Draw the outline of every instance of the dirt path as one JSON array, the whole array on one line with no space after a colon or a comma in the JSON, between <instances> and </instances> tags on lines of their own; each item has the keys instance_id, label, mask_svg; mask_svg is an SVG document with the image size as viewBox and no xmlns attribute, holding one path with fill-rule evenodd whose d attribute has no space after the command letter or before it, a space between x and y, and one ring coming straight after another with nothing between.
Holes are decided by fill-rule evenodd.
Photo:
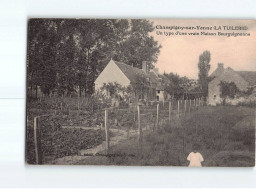
<instances>
[{"instance_id":1,"label":"dirt path","mask_svg":"<svg viewBox=\"0 0 256 195\"><path fill-rule=\"evenodd\" d=\"M97 153L99 153L105 150L106 148L106 142L104 141L103 143L93 148L81 150L78 153L78 155L71 156L67 156L60 158L54 160L45 164L51 164L66 165L70 165L75 164L80 161L85 159L91 156L97 155ZM120 143L124 141L129 137L132 137L137 136L138 131L136 130L131 130L130 129L129 134L127 130L121 129L111 129L109 130L113 133L113 137L110 138L110 147L111 147Z\"/></svg>"}]
</instances>

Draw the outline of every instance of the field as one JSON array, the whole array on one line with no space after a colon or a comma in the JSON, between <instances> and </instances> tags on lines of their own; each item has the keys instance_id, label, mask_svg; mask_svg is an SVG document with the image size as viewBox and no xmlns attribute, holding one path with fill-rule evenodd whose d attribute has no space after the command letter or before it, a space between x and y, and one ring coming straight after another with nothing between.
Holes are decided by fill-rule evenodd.
<instances>
[{"instance_id":1,"label":"field","mask_svg":"<svg viewBox=\"0 0 256 195\"><path fill-rule=\"evenodd\" d=\"M204 166L217 166L226 167L239 166L250 167L255 165L255 126L254 109L249 107L221 106L217 107L202 107L197 111L182 117L173 119L171 124L163 124L158 131L148 132L144 132L143 140L140 145L135 137L128 139L116 147L112 147L108 152L109 156L100 156L88 158L77 163L77 164L120 165L145 165L150 166L154 165L165 166L188 166L187 156L191 151L194 143L198 143L198 150L203 156L205 161L201 164Z\"/></svg>"},{"instance_id":2,"label":"field","mask_svg":"<svg viewBox=\"0 0 256 195\"><path fill-rule=\"evenodd\" d=\"M138 112L137 107L107 108L108 112L108 122L110 141L110 149L106 150L105 145L106 137L104 129L104 115L106 107L90 101L91 100L82 100L78 103L77 99L54 99L52 98L30 104L27 110L26 153L26 161L30 164L35 164L34 121L34 117L39 116L38 127L42 164L51 164L52 161L57 160L61 165L66 163L60 159L66 157L76 157L80 155L80 158L75 159L71 164L105 165L141 165L184 166L188 166L187 155L194 150L195 145L204 158L203 166L254 166L255 138L255 123L254 108L242 106L223 106L211 107L203 105L198 102L182 101L173 101L171 105L171 119L169 115L170 108L168 101L164 104L159 104L157 113L157 104L140 105L140 121L138 118ZM87 149L96 151L96 155L87 157L81 156L81 151L86 152ZM138 133L138 122L139 120L142 131L139 140ZM96 149L101 145L101 150Z\"/></svg>"}]
</instances>

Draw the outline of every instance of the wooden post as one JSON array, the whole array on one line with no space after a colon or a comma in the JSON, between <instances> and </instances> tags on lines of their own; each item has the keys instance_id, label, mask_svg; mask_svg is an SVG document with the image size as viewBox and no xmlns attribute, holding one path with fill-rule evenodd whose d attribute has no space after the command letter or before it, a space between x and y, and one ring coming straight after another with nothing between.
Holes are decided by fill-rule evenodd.
<instances>
[{"instance_id":1,"label":"wooden post","mask_svg":"<svg viewBox=\"0 0 256 195\"><path fill-rule=\"evenodd\" d=\"M135 115L136 111L135 112L136 109L135 104L134 106L134 123L136 120L136 113Z\"/></svg>"},{"instance_id":2,"label":"wooden post","mask_svg":"<svg viewBox=\"0 0 256 195\"><path fill-rule=\"evenodd\" d=\"M184 105L184 116L186 114L186 110L187 100L185 100Z\"/></svg>"},{"instance_id":3,"label":"wooden post","mask_svg":"<svg viewBox=\"0 0 256 195\"><path fill-rule=\"evenodd\" d=\"M178 118L179 116L180 110L179 101L178 99Z\"/></svg>"},{"instance_id":4,"label":"wooden post","mask_svg":"<svg viewBox=\"0 0 256 195\"><path fill-rule=\"evenodd\" d=\"M61 105L61 111L62 109L62 101L61 103L60 107Z\"/></svg>"},{"instance_id":5,"label":"wooden post","mask_svg":"<svg viewBox=\"0 0 256 195\"><path fill-rule=\"evenodd\" d=\"M171 123L171 115L172 109L171 100L169 103L169 123Z\"/></svg>"},{"instance_id":6,"label":"wooden post","mask_svg":"<svg viewBox=\"0 0 256 195\"><path fill-rule=\"evenodd\" d=\"M183 154L185 150L185 143L184 132L183 134Z\"/></svg>"},{"instance_id":7,"label":"wooden post","mask_svg":"<svg viewBox=\"0 0 256 195\"><path fill-rule=\"evenodd\" d=\"M142 134L141 136L142 131L141 133L141 127L140 114L140 107L138 104L137 108L138 114L138 139L140 143L141 141L142 136L141 138Z\"/></svg>"},{"instance_id":8,"label":"wooden post","mask_svg":"<svg viewBox=\"0 0 256 195\"><path fill-rule=\"evenodd\" d=\"M108 151L109 147L109 136L108 121L108 111L106 108L105 113L105 128L106 142L106 148Z\"/></svg>"},{"instance_id":9,"label":"wooden post","mask_svg":"<svg viewBox=\"0 0 256 195\"><path fill-rule=\"evenodd\" d=\"M38 148L38 143L37 136L38 122L38 118L36 117L34 117L34 138L35 152L36 163L37 165L39 161Z\"/></svg>"},{"instance_id":10,"label":"wooden post","mask_svg":"<svg viewBox=\"0 0 256 195\"><path fill-rule=\"evenodd\" d=\"M55 116L57 113L57 104L56 102L55 109Z\"/></svg>"},{"instance_id":11,"label":"wooden post","mask_svg":"<svg viewBox=\"0 0 256 195\"><path fill-rule=\"evenodd\" d=\"M41 156L42 158L41 147L41 138L40 133L38 127L38 117L34 117L34 140L35 150L36 164L42 164L42 160Z\"/></svg>"},{"instance_id":12,"label":"wooden post","mask_svg":"<svg viewBox=\"0 0 256 195\"><path fill-rule=\"evenodd\" d=\"M130 134L130 128L128 128L127 131L127 138L129 138Z\"/></svg>"},{"instance_id":13,"label":"wooden post","mask_svg":"<svg viewBox=\"0 0 256 195\"><path fill-rule=\"evenodd\" d=\"M157 111L156 124L156 130L158 130L159 118L159 104L157 104Z\"/></svg>"},{"instance_id":14,"label":"wooden post","mask_svg":"<svg viewBox=\"0 0 256 195\"><path fill-rule=\"evenodd\" d=\"M191 98L189 101L189 114L191 111Z\"/></svg>"}]
</instances>

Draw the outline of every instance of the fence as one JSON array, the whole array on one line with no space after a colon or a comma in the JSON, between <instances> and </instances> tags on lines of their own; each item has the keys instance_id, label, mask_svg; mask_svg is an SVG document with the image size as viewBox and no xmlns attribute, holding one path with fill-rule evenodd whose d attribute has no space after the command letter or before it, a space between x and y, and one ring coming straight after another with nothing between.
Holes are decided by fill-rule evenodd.
<instances>
[{"instance_id":1,"label":"fence","mask_svg":"<svg viewBox=\"0 0 256 195\"><path fill-rule=\"evenodd\" d=\"M110 149L113 136L111 133L114 128L125 133L127 139L131 136L137 136L139 145L140 145L143 139L143 133L149 133L152 131L158 131L163 124L171 123L173 121L196 110L205 104L201 98L191 100L175 100L167 102L155 102L149 105L131 105L130 107L122 108L113 108L115 107L101 109L97 109L91 112L81 109L77 103L77 112L74 114L62 112L63 107L62 103L56 110L50 110L51 114L47 114L39 116L30 116L33 120L33 136L35 160L35 164L42 164L44 159L47 155L45 150L42 150L42 141L48 144L47 150L51 150L51 146L55 147L56 140L53 140L52 136L46 133L42 133L43 129L50 128L56 139L60 139L63 140L63 145L58 146L60 152L62 146L63 147L70 152L62 151L61 155L78 155L79 149L83 148L82 140L85 132L80 128L104 131L104 136L100 133L97 135L103 138L97 144L104 140L106 152ZM56 134L56 125L53 121L53 127L50 126L46 127L40 127L39 122L46 123L52 120L60 120L65 117L65 120L60 121L60 125L63 127L68 120L73 120L73 123L68 125L73 133L66 133L70 131L61 129ZM74 123L78 127L77 131L74 131ZM65 145L66 139L70 139L68 144ZM93 122L88 124L88 120L92 120ZM78 144L77 139L82 142ZM74 122L77 118L77 123ZM76 144L80 146L73 146ZM67 136L63 136L65 133ZM74 134L78 134L75 137Z\"/></svg>"}]
</instances>

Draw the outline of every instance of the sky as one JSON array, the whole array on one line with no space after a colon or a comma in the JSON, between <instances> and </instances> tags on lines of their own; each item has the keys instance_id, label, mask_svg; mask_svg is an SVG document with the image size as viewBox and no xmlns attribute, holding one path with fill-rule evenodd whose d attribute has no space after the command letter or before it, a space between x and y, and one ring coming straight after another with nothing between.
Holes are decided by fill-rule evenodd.
<instances>
[{"instance_id":1,"label":"sky","mask_svg":"<svg viewBox=\"0 0 256 195\"><path fill-rule=\"evenodd\" d=\"M210 60L211 68L209 73L213 72L216 68L218 63L224 63L224 67L230 67L238 71L256 71L256 20L201 20L161 19L152 19L155 28L157 25L166 26L186 26L217 27L221 26L221 30L171 30L167 29L163 30L155 29L151 34L162 46L158 60L155 66L159 68L160 73L167 72L165 73L173 72L178 74L181 76L186 76L190 78L197 79L198 77L198 69L197 65L199 60L199 56L204 50L209 50L211 54L211 62ZM202 31L206 32L217 33L219 32L228 33L236 32L234 33L250 33L250 36L239 36L235 37L219 36L204 36L206 35L194 36L188 35L188 32L197 32L201 33ZM168 36L164 35L157 35L157 31L166 32L186 32L187 35L175 35ZM247 30L224 30L222 26L240 26L247 27Z\"/></svg>"}]
</instances>

